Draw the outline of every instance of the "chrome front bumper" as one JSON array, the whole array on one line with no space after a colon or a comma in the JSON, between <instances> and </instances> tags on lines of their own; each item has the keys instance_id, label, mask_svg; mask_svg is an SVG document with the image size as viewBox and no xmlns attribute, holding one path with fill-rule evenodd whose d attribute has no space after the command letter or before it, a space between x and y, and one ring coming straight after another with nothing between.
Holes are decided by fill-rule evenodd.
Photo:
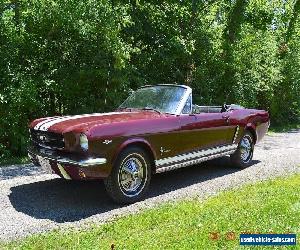
<instances>
[{"instance_id":1,"label":"chrome front bumper","mask_svg":"<svg viewBox=\"0 0 300 250\"><path fill-rule=\"evenodd\" d=\"M76 160L66 157L50 154L48 150L47 152L45 149L45 152L37 151L32 149L28 149L28 157L32 159L35 155L35 157L39 156L49 160L54 161L60 164L65 164L78 166L83 167L89 167L101 165L108 163L106 158L91 158L80 160Z\"/></svg>"}]
</instances>

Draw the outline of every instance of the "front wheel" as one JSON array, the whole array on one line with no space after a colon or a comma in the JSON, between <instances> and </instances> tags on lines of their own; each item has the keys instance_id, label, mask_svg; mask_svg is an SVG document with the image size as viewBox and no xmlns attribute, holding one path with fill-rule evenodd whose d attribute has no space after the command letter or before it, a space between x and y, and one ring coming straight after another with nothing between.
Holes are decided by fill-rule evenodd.
<instances>
[{"instance_id":1,"label":"front wheel","mask_svg":"<svg viewBox=\"0 0 300 250\"><path fill-rule=\"evenodd\" d=\"M243 136L240 142L236 151L230 158L231 158L231 162L236 166L240 168L244 168L248 167L251 163L253 157L254 147L254 141L253 136L250 132L246 131Z\"/></svg>"},{"instance_id":2,"label":"front wheel","mask_svg":"<svg viewBox=\"0 0 300 250\"><path fill-rule=\"evenodd\" d=\"M129 147L122 151L115 163L112 171L109 177L104 180L106 190L109 195L115 202L124 204L128 203L132 203L140 200L145 194L147 190L150 183L151 175L151 163L148 156L145 151L138 147Z\"/></svg>"}]
</instances>

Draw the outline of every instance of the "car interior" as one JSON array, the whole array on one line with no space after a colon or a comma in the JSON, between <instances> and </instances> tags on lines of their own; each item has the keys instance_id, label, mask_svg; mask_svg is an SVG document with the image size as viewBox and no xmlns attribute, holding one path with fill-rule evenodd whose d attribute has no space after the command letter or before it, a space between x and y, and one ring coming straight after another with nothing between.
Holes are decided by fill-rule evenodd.
<instances>
[{"instance_id":1,"label":"car interior","mask_svg":"<svg viewBox=\"0 0 300 250\"><path fill-rule=\"evenodd\" d=\"M222 113L227 112L231 110L241 109L245 109L242 106L234 104L228 105L225 102L223 105L219 106L200 106L192 103L192 98L191 94L188 98L182 111L182 114L191 114L210 113Z\"/></svg>"},{"instance_id":2,"label":"car interior","mask_svg":"<svg viewBox=\"0 0 300 250\"><path fill-rule=\"evenodd\" d=\"M229 105L224 104L221 106L201 106L194 104L192 104L192 114L209 113L220 113L227 112L234 109L243 109L243 107L238 105L233 104Z\"/></svg>"}]
</instances>

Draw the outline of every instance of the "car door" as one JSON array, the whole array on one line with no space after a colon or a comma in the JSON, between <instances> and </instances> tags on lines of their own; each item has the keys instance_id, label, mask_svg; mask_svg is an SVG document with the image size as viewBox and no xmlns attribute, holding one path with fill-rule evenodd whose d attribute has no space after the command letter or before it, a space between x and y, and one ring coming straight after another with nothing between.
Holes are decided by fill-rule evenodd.
<instances>
[{"instance_id":1,"label":"car door","mask_svg":"<svg viewBox=\"0 0 300 250\"><path fill-rule=\"evenodd\" d=\"M184 146L183 151L186 152L198 150L205 149L232 144L232 142L234 126L230 126L229 121L229 115L227 114L225 115L221 113L202 113L200 114L184 114L180 115L180 135L181 141Z\"/></svg>"},{"instance_id":2,"label":"car door","mask_svg":"<svg viewBox=\"0 0 300 250\"><path fill-rule=\"evenodd\" d=\"M230 145L232 145L235 131L237 127L230 124L230 118L231 112L223 112L191 114L191 109L191 100L187 100L187 104L184 108L182 113L184 113L180 115L180 130L179 134L182 145L182 153L185 153L219 147Z\"/></svg>"}]
</instances>

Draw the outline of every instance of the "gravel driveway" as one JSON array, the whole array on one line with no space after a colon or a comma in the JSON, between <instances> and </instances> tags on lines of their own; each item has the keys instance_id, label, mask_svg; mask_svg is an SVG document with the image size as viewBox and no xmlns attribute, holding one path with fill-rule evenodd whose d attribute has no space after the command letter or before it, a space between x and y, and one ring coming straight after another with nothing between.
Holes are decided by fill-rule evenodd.
<instances>
[{"instance_id":1,"label":"gravel driveway","mask_svg":"<svg viewBox=\"0 0 300 250\"><path fill-rule=\"evenodd\" d=\"M157 175L153 177L148 196L144 201L132 205L120 207L111 202L105 193L103 182L68 182L53 175L45 174L37 167L30 165L7 166L0 169L0 241L4 241L22 237L34 233L45 231L59 227L85 225L95 222L103 222L128 213L135 213L141 209L176 199L191 197L205 197L216 194L222 190L240 186L246 183L253 182L293 173L300 171L300 129L286 133L280 133L265 137L263 141L256 146L253 165L245 170L236 169L231 167L228 157L211 161L207 163Z\"/></svg>"}]
</instances>

